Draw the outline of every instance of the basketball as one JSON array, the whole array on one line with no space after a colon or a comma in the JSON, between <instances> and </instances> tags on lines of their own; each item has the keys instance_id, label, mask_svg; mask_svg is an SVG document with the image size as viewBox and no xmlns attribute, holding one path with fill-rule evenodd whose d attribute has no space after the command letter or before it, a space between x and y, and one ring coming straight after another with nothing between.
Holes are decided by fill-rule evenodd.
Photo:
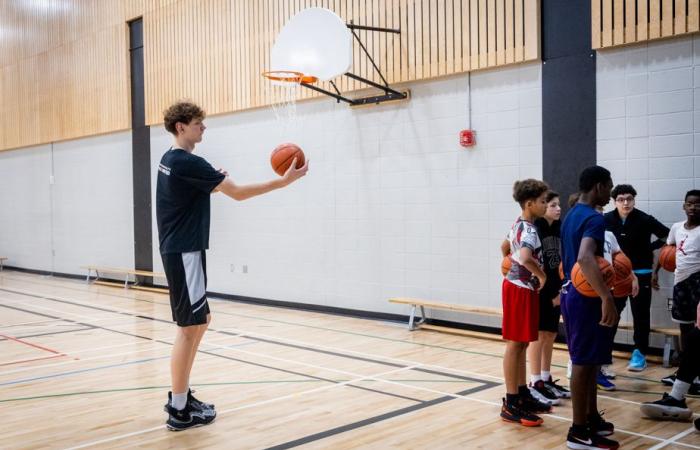
<instances>
[{"instance_id":1,"label":"basketball","mask_svg":"<svg viewBox=\"0 0 700 450\"><path fill-rule=\"evenodd\" d=\"M504 277L509 272L512 266L512 261L509 254L508 256L504 256L501 265L501 271Z\"/></svg>"},{"instance_id":2,"label":"basketball","mask_svg":"<svg viewBox=\"0 0 700 450\"><path fill-rule=\"evenodd\" d=\"M622 252L618 252L613 255L613 267L615 275L615 282L621 281L626 279L630 275L632 271L632 264L628 257Z\"/></svg>"},{"instance_id":3,"label":"basketball","mask_svg":"<svg viewBox=\"0 0 700 450\"><path fill-rule=\"evenodd\" d=\"M666 245L661 248L659 255L659 263L663 269L670 272L674 272L676 268L676 247L672 245Z\"/></svg>"},{"instance_id":4,"label":"basketball","mask_svg":"<svg viewBox=\"0 0 700 450\"><path fill-rule=\"evenodd\" d=\"M571 273L571 281L577 291L584 296L597 298L598 295L585 278L578 262L573 267ZM605 283L609 288L613 287L615 273L612 266L604 257L596 256L597 262Z\"/></svg>"},{"instance_id":5,"label":"basketball","mask_svg":"<svg viewBox=\"0 0 700 450\"><path fill-rule=\"evenodd\" d=\"M622 279L616 279L615 285L613 289L613 293L615 297L626 297L632 294L633 281L634 277L631 271L626 278Z\"/></svg>"},{"instance_id":6,"label":"basketball","mask_svg":"<svg viewBox=\"0 0 700 450\"><path fill-rule=\"evenodd\" d=\"M272 168L278 175L283 176L288 169L295 157L297 158L296 169L300 168L304 166L305 162L305 157L303 152L300 147L292 143L284 143L277 146L272 152L270 160Z\"/></svg>"}]
</instances>

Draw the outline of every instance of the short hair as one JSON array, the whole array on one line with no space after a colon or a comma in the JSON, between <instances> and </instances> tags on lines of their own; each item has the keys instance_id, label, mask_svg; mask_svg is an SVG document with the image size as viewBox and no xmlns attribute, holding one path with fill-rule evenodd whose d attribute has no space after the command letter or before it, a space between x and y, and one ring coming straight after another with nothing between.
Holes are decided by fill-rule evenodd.
<instances>
[{"instance_id":1,"label":"short hair","mask_svg":"<svg viewBox=\"0 0 700 450\"><path fill-rule=\"evenodd\" d=\"M626 184L620 184L615 186L611 192L611 198L616 199L620 195L632 194L633 198L637 196L637 192L632 185Z\"/></svg>"},{"instance_id":2,"label":"short hair","mask_svg":"<svg viewBox=\"0 0 700 450\"><path fill-rule=\"evenodd\" d=\"M515 181L513 188L513 197L515 201L519 203L522 208L528 200L536 199L549 190L548 185L542 181L534 179L527 179L523 180Z\"/></svg>"},{"instance_id":3,"label":"short hair","mask_svg":"<svg viewBox=\"0 0 700 450\"><path fill-rule=\"evenodd\" d=\"M551 202L554 199L560 197L559 193L556 192L552 190L549 190L546 195L545 199L547 203Z\"/></svg>"},{"instance_id":4,"label":"short hair","mask_svg":"<svg viewBox=\"0 0 700 450\"><path fill-rule=\"evenodd\" d=\"M188 124L195 119L204 119L206 115L205 111L196 104L187 100L182 100L173 104L163 112L164 120L164 125L167 131L175 135L177 135L176 123L180 122L181 123Z\"/></svg>"},{"instance_id":5,"label":"short hair","mask_svg":"<svg viewBox=\"0 0 700 450\"><path fill-rule=\"evenodd\" d=\"M693 190L689 190L685 195L684 200L685 201L689 198L687 197L693 196L700 197L700 190L694 189Z\"/></svg>"},{"instance_id":6,"label":"short hair","mask_svg":"<svg viewBox=\"0 0 700 450\"><path fill-rule=\"evenodd\" d=\"M580 193L576 192L578 193L572 193L568 198L568 203L569 207L573 207L578 201L580 197Z\"/></svg>"},{"instance_id":7,"label":"short hair","mask_svg":"<svg viewBox=\"0 0 700 450\"><path fill-rule=\"evenodd\" d=\"M609 171L603 167L599 166L591 166L584 169L579 176L579 190L583 193L590 192L594 188L596 184L602 183L607 181L611 181L611 175Z\"/></svg>"}]
</instances>

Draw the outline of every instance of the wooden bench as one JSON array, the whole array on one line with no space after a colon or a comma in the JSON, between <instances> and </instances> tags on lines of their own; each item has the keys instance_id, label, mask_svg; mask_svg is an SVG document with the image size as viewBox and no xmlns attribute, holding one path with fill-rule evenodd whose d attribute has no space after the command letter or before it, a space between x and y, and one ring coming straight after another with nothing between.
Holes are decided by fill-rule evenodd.
<instances>
[{"instance_id":1,"label":"wooden bench","mask_svg":"<svg viewBox=\"0 0 700 450\"><path fill-rule=\"evenodd\" d=\"M390 303L411 305L411 309L409 317L408 328L411 332L417 329L425 329L467 336L497 340L502 340L500 335L429 324L426 323L425 308L468 313L491 317L502 317L502 308L478 307L445 303L412 298L395 297L388 299ZM677 328L652 327L651 332L664 335L665 339L662 359L653 355L646 356L648 360L663 364L663 367L669 367L673 348L678 349L678 341L681 331ZM630 352L613 351L613 355L622 358L630 358ZM618 328L628 330L634 329L631 324L620 323ZM555 343L555 348L567 350L566 344ZM420 308L420 318L416 318L416 312Z\"/></svg>"},{"instance_id":2,"label":"wooden bench","mask_svg":"<svg viewBox=\"0 0 700 450\"><path fill-rule=\"evenodd\" d=\"M160 278L165 279L165 274L161 272L155 272L142 270L96 266L83 266L82 268L88 271L86 282L102 285L122 287L128 289L134 289L162 293L168 293L168 289L155 287L142 286L138 284L137 276ZM124 278L124 284L100 279L100 273L122 275ZM130 282L130 276L135 276L135 282ZM95 273L95 280L91 278L93 270Z\"/></svg>"},{"instance_id":3,"label":"wooden bench","mask_svg":"<svg viewBox=\"0 0 700 450\"><path fill-rule=\"evenodd\" d=\"M8 259L7 257L0 257L0 273L3 269L3 265L4 261Z\"/></svg>"}]
</instances>

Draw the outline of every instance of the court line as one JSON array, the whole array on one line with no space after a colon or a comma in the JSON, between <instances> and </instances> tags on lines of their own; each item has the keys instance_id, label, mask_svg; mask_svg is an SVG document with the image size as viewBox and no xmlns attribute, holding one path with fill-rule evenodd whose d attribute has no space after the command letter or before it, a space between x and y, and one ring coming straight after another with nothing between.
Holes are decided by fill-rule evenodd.
<instances>
[{"instance_id":1,"label":"court line","mask_svg":"<svg viewBox=\"0 0 700 450\"><path fill-rule=\"evenodd\" d=\"M51 355L42 357L27 359L15 360L7 362L0 363L0 366L3 366L16 364L36 361L43 360L51 359L61 357L67 355L59 354L57 355Z\"/></svg>"},{"instance_id":2,"label":"court line","mask_svg":"<svg viewBox=\"0 0 700 450\"><path fill-rule=\"evenodd\" d=\"M253 403L221 411L217 413L217 419L221 416L229 413L277 402L287 399L319 392L332 389L350 384L360 382L370 376L363 376L363 377L321 387L293 393L282 396ZM158 430L165 429L165 425L157 426L132 432L82 444L77 446L70 447L65 450L76 450L102 444L132 437ZM374 376L384 376L414 368L411 366L380 373Z\"/></svg>"},{"instance_id":3,"label":"court line","mask_svg":"<svg viewBox=\"0 0 700 450\"><path fill-rule=\"evenodd\" d=\"M631 432L624 430L618 430L621 432L626 432L630 434L636 435L654 440L660 440L662 439L651 436ZM405 386L414 388L415 389L419 387L405 385ZM264 357L268 355L257 354L257 356L262 356ZM335 371L334 369L323 368L327 370ZM83 306L94 307L91 305L85 305ZM680 445L686 445L688 444L677 443ZM563 420L570 420L565 418L560 418ZM157 320L159 319L149 318L152 320ZM105 310L110 312L114 312L116 311ZM611 399L618 400L612 397L609 397ZM145 319L149 317L147 317L141 317ZM133 313L128 314L133 316ZM492 404L494 402L487 402ZM558 416L551 416L554 417L560 417ZM51 300L51 298L46 298L48 299ZM427 389L425 388L419 388L422 389ZM249 354L254 354L253 352ZM475 400L474 398L470 400ZM41 298L45 298L47 297L43 297ZM690 446L694 448L696 447ZM73 302L68 302L71 303ZM333 331L335 330L330 330ZM439 367L441 366L436 366ZM452 369L447 369L450 370ZM379 381L381 380L376 380ZM438 392L440 391L435 391Z\"/></svg>"},{"instance_id":4,"label":"court line","mask_svg":"<svg viewBox=\"0 0 700 450\"><path fill-rule=\"evenodd\" d=\"M47 320L35 321L19 323L18 324L4 325L0 326L0 329L10 328L18 326L23 326L37 324L41 324L51 322L61 321L63 319L54 319L50 320Z\"/></svg>"},{"instance_id":5,"label":"court line","mask_svg":"<svg viewBox=\"0 0 700 450\"><path fill-rule=\"evenodd\" d=\"M0 333L0 337L19 343L38 349L58 355L66 355L59 351L46 347L36 344L11 336Z\"/></svg>"},{"instance_id":6,"label":"court line","mask_svg":"<svg viewBox=\"0 0 700 450\"><path fill-rule=\"evenodd\" d=\"M695 427L694 426L682 432L677 434L674 436L650 448L649 450L657 450L667 446L671 444L678 445L689 445L680 442L676 442L677 440L682 438L695 431Z\"/></svg>"}]
</instances>

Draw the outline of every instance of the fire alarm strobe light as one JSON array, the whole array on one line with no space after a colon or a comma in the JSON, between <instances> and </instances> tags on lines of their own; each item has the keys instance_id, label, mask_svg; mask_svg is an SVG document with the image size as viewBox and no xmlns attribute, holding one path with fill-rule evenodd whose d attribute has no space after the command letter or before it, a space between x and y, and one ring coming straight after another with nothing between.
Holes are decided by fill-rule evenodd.
<instances>
[{"instance_id":1,"label":"fire alarm strobe light","mask_svg":"<svg viewBox=\"0 0 700 450\"><path fill-rule=\"evenodd\" d=\"M460 133L460 145L464 147L472 147L476 145L476 132L473 130L461 130Z\"/></svg>"}]
</instances>

